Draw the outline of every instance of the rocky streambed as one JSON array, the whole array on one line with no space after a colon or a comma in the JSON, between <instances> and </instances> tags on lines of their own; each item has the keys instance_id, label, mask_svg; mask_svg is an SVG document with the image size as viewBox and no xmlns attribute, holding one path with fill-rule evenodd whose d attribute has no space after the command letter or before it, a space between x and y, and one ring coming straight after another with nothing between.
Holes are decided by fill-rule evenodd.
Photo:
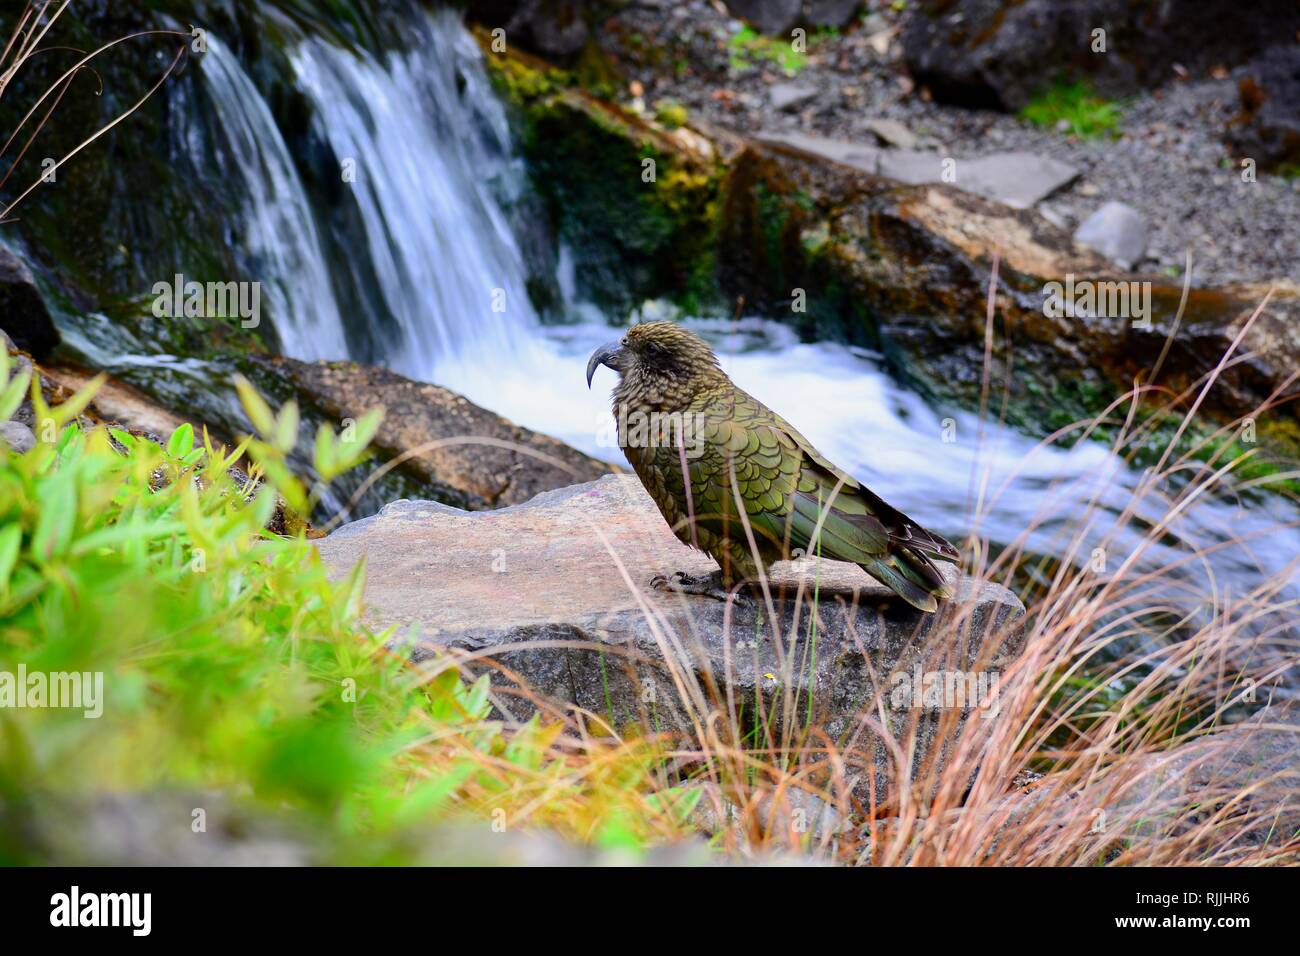
<instances>
[{"instance_id":1,"label":"rocky streambed","mask_svg":"<svg viewBox=\"0 0 1300 956\"><path fill-rule=\"evenodd\" d=\"M1228 3L1154 3L1107 0L1068 4L982 0L902 4L765 2L642 2L570 5L583 31L531 31L519 28L520 5L469 4L470 15L491 26L510 24L514 41L567 63L623 105L714 124L748 136L806 136L832 140L879 155L892 170L938 176L938 160L951 156L961 166L1008 154L1029 155L1036 170L1061 176L1032 200L1039 213L1072 232L1112 201L1136 211L1135 247L1119 261L1143 272L1178 275L1191 251L1195 283L1265 282L1294 276L1293 236L1300 213L1300 186L1295 178L1265 173L1293 170L1300 156L1300 123L1294 108L1297 11L1263 7L1241 10ZM1114 121L1099 133L1070 125L1037 125L1015 115L1043 94L1083 83ZM1093 49L1098 28L1106 34L1100 49Z\"/></svg>"}]
</instances>

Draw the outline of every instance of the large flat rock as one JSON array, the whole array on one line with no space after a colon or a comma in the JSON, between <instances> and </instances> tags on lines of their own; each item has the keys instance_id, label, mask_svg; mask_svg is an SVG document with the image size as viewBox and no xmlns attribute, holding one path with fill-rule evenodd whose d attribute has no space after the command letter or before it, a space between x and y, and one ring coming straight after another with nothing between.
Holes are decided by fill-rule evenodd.
<instances>
[{"instance_id":1,"label":"large flat rock","mask_svg":"<svg viewBox=\"0 0 1300 956\"><path fill-rule=\"evenodd\" d=\"M953 158L937 151L909 148L881 149L874 146L799 132L772 132L759 135L759 141L785 146L820 159L848 166L909 185L934 184L949 181L962 190L1017 209L1027 209L1079 177L1079 170L1069 164L1047 157L1025 152L1001 152L973 158ZM952 163L952 178L945 180L946 166Z\"/></svg>"},{"instance_id":2,"label":"large flat rock","mask_svg":"<svg viewBox=\"0 0 1300 956\"><path fill-rule=\"evenodd\" d=\"M677 542L634 476L614 476L545 493L524 504L490 512L465 512L435 503L400 501L319 541L320 554L338 575L367 558L367 611L377 625L399 625L399 641L410 641L417 661L444 651L473 656L472 668L498 664L514 676L494 670L498 706L511 717L527 717L533 707L513 690L517 680L560 706L577 706L621 729L638 721L650 729L695 732L713 714L723 715L723 725L751 729L757 700L761 700L770 732L798 734L812 719L843 746L855 746L886 771L888 762L871 723L885 718L897 735L916 730L919 750L926 751L941 724L946 740L975 708L955 697L931 705L896 689L936 672L964 672L991 681L1020 650L1024 608L1006 588L965 578L956 579L957 597L934 616L914 611L854 565L810 560L778 564L772 571L770 608L762 597L730 601L669 591L651 584L656 575L708 573L716 567L709 558ZM993 717L997 706L985 695L980 715Z\"/></svg>"}]
</instances>

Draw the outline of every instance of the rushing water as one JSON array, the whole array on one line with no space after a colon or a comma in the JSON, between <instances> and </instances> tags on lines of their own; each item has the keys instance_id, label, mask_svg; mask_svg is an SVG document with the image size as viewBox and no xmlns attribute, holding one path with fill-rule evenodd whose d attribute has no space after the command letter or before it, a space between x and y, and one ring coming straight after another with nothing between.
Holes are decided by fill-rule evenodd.
<instances>
[{"instance_id":1,"label":"rushing water","mask_svg":"<svg viewBox=\"0 0 1300 956\"><path fill-rule=\"evenodd\" d=\"M1097 442L1086 441L1073 448L1046 447L1014 431L981 421L973 412L937 411L882 372L874 355L832 343L800 343L786 326L758 320L686 321L713 342L729 375L738 385L776 409L823 452L906 513L957 540L972 530L998 544L1015 541L1028 530L1027 547L1036 553L1063 554L1074 534L1084 529L1080 559L1091 560L1093 547L1105 545L1107 567L1113 570L1146 538L1146 531L1168 511L1159 491L1143 495L1132 521L1119 522L1143 476ZM529 366L519 377L498 375L492 391L473 368L462 371L453 385L514 419L549 432L607 460L622 460L613 440L609 396L615 373L598 369L591 393L583 386L584 367L590 351L619 332L595 323L538 329L527 356ZM1176 561L1193 547L1225 545L1204 564L1194 563L1178 574L1192 594L1229 587L1238 595L1263 577L1294 569L1300 541L1296 512L1280 498L1256 496L1245 508L1237 501L1206 499L1185 512L1155 544L1148 546L1138 566L1149 570Z\"/></svg>"},{"instance_id":2,"label":"rushing water","mask_svg":"<svg viewBox=\"0 0 1300 956\"><path fill-rule=\"evenodd\" d=\"M502 106L493 95L475 43L453 14L443 12L418 21L406 50L378 56L308 39L291 53L300 88L315 106L316 134L331 146L356 205L354 233L331 236L347 255L330 268L321 238L331 226L318 224L271 113L235 59L215 43L202 69L221 120L246 160L236 165L247 199L245 238L253 272L273 289L273 318L286 352L302 358L350 358L348 342L408 376L442 384L505 416L609 460L622 460L610 439L609 372L601 369L590 392L583 381L586 358L596 346L620 333L595 309L576 300L570 257L560 250L557 281L568 302L569 324L543 325L529 303L527 260L511 227L511 211L525 182ZM1061 554L1074 533L1084 527L1081 560L1105 540L1110 568L1125 560L1166 510L1157 494L1147 496L1134 521L1118 520L1143 477L1095 442L1072 449L1041 448L1028 438L965 413L937 411L883 373L874 355L831 343L800 343L786 327L757 319L690 322L716 345L728 372L741 386L775 408L834 460L910 515L957 540L973 530L995 542L1010 543L1027 531L1031 551ZM1273 497L1241 504L1207 497L1183 513L1138 566L1156 568L1198 548L1229 544L1180 572L1191 594L1231 588L1238 595L1267 576L1294 569L1300 545L1296 511ZM343 328L338 285L362 273L375 288Z\"/></svg>"},{"instance_id":3,"label":"rushing water","mask_svg":"<svg viewBox=\"0 0 1300 956\"><path fill-rule=\"evenodd\" d=\"M237 179L244 200L243 245L247 272L259 279L285 353L304 359L336 358L347 353L343 322L330 282L330 274L306 192L283 139L266 103L235 57L216 37L210 37L202 68L225 148L222 157L227 173Z\"/></svg>"},{"instance_id":4,"label":"rushing water","mask_svg":"<svg viewBox=\"0 0 1300 956\"><path fill-rule=\"evenodd\" d=\"M362 234L349 237L357 255L365 254L378 284L381 313L364 317L372 330L396 325L396 333L380 343L387 364L406 375L438 381L441 373L462 363L472 354L491 353L504 363L538 324L527 294L525 264L502 208L524 185L524 169L513 155L505 110L492 93L476 44L451 12L416 20L405 51L388 53L382 60L366 53L346 51L321 40L307 40L292 57L301 87L315 107L318 127L338 158L360 212Z\"/></svg>"}]
</instances>

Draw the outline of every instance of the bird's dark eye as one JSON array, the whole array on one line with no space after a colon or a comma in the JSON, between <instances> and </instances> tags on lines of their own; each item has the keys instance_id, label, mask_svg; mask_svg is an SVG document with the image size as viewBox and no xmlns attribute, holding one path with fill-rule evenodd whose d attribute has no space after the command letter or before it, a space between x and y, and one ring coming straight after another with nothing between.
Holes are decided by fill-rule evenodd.
<instances>
[{"instance_id":1,"label":"bird's dark eye","mask_svg":"<svg viewBox=\"0 0 1300 956\"><path fill-rule=\"evenodd\" d=\"M620 345L626 348L629 344L629 339L626 335L621 340Z\"/></svg>"}]
</instances>

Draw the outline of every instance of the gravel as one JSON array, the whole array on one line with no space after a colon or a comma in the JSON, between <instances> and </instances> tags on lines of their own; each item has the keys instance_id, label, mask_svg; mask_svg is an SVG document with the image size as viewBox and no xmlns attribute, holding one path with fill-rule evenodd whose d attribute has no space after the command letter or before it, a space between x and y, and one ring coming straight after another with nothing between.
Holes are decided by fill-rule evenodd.
<instances>
[{"instance_id":1,"label":"gravel","mask_svg":"<svg viewBox=\"0 0 1300 956\"><path fill-rule=\"evenodd\" d=\"M1223 140L1224 128L1237 111L1237 75L1194 76L1124 102L1117 136L1085 140L996 112L950 107L930 101L927 91L915 88L902 62L896 30L907 13L886 8L836 34L815 36L797 83L817 88L817 96L787 113L770 108L769 87L794 80L778 64L751 53L747 65L735 63L727 41L744 25L703 0L665 5L642 0L609 19L598 33L602 49L643 86L646 103L668 98L686 105L691 116L744 134L805 132L877 146L873 124L882 119L898 122L919 139L918 146L965 158L1000 152L1027 151L1060 160L1082 170L1082 176L1038 205L1046 218L1071 232L1108 201L1126 202L1145 218L1149 236L1145 256L1133 267L1139 272L1181 277L1185 254L1190 248L1195 286L1300 278L1300 182L1257 171L1255 182L1246 182Z\"/></svg>"}]
</instances>

